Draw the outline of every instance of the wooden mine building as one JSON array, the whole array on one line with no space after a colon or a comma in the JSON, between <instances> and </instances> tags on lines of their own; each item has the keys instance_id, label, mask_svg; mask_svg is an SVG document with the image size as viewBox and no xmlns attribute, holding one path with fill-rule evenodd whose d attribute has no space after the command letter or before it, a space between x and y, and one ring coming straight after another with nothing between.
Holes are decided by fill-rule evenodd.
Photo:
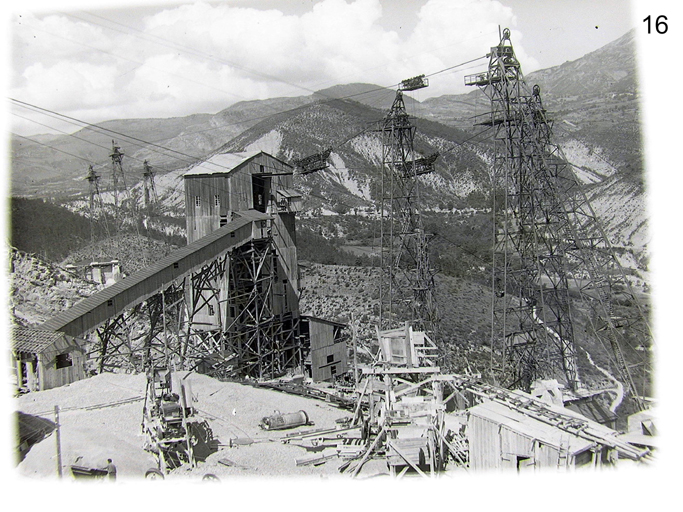
<instances>
[{"instance_id":1,"label":"wooden mine building","mask_svg":"<svg viewBox=\"0 0 683 512\"><path fill-rule=\"evenodd\" d=\"M231 253L228 268L216 273L216 278L195 284L189 301L195 308L194 327L221 339L225 357L235 354L233 367L240 373L257 378L277 376L292 368L302 368L311 348L311 335L320 337L319 342L312 344L335 348L332 365L326 361L310 371L319 380L331 379L332 366L340 372L346 371L346 356L342 357L333 342L340 336L337 324L301 317L299 310L299 273L296 247L295 214L302 209L302 196L293 187L293 167L265 152L257 152L217 154L184 173L187 238L189 244L202 238L239 217L259 218L263 229L263 236Z\"/></svg>"}]
</instances>

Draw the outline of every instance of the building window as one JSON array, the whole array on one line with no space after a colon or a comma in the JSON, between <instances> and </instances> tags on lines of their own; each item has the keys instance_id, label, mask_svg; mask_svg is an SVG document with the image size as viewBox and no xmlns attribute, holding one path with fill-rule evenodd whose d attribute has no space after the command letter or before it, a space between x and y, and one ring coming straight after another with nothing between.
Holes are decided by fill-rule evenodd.
<instances>
[{"instance_id":1,"label":"building window","mask_svg":"<svg viewBox=\"0 0 683 512\"><path fill-rule=\"evenodd\" d=\"M338 366L334 365L330 367L330 371L331 375L336 375L337 373L337 367Z\"/></svg>"},{"instance_id":2,"label":"building window","mask_svg":"<svg viewBox=\"0 0 683 512\"><path fill-rule=\"evenodd\" d=\"M215 310L213 305L208 305L209 316L214 316L215 314Z\"/></svg>"},{"instance_id":3,"label":"building window","mask_svg":"<svg viewBox=\"0 0 683 512\"><path fill-rule=\"evenodd\" d=\"M333 363L334 361L334 355L332 354L333 355L328 355L327 358L327 363Z\"/></svg>"},{"instance_id":4,"label":"building window","mask_svg":"<svg viewBox=\"0 0 683 512\"><path fill-rule=\"evenodd\" d=\"M67 354L60 354L56 356L56 369L58 369L68 367L73 365L73 363L70 353L65 353Z\"/></svg>"},{"instance_id":5,"label":"building window","mask_svg":"<svg viewBox=\"0 0 683 512\"><path fill-rule=\"evenodd\" d=\"M216 194L215 196L214 194L214 204L216 208L220 208L220 195Z\"/></svg>"},{"instance_id":6,"label":"building window","mask_svg":"<svg viewBox=\"0 0 683 512\"><path fill-rule=\"evenodd\" d=\"M199 196L195 196L195 207L201 207L201 197Z\"/></svg>"}]
</instances>

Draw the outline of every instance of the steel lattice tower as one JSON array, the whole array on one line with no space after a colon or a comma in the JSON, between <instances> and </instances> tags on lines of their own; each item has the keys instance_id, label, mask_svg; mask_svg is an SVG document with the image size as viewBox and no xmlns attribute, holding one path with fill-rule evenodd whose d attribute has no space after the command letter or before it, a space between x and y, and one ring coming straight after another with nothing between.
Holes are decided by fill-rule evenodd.
<instances>
[{"instance_id":1,"label":"steel lattice tower","mask_svg":"<svg viewBox=\"0 0 683 512\"><path fill-rule=\"evenodd\" d=\"M573 390L579 389L581 383L577 366L575 317L581 314L592 329L591 335L609 344L624 384L638 402L638 395L620 346L620 321L615 315L611 300L617 291L630 290L630 286L596 215L559 147L552 142L552 125L542 105L539 86L528 88L511 44L509 29L504 29L499 45L490 49L488 71L466 77L465 84L479 86L491 102L491 116L484 124L492 126L495 151L493 186L502 192L494 194L494 212L497 229L493 264L494 310L498 332L491 337L503 339L509 386L528 390L532 382L539 378L560 378Z\"/></svg>"},{"instance_id":2,"label":"steel lattice tower","mask_svg":"<svg viewBox=\"0 0 683 512\"><path fill-rule=\"evenodd\" d=\"M100 176L95 172L93 166L90 164L86 179L89 183L89 211L90 217L91 239L91 243L94 243L94 224L96 217L96 212L98 215L103 209L103 205L99 187Z\"/></svg>"},{"instance_id":3,"label":"steel lattice tower","mask_svg":"<svg viewBox=\"0 0 683 512\"><path fill-rule=\"evenodd\" d=\"M119 204L119 199L118 195L120 190L119 183L119 178L121 182L122 188L127 194L128 192L126 185L124 172L123 169L122 164L124 153L118 145L112 139L112 153L109 155L112 160L112 185L115 207L118 208Z\"/></svg>"},{"instance_id":4,"label":"steel lattice tower","mask_svg":"<svg viewBox=\"0 0 683 512\"><path fill-rule=\"evenodd\" d=\"M149 213L157 205L158 199L155 186L155 173L149 165L146 159L143 163L144 168L143 177L144 199L144 207Z\"/></svg>"},{"instance_id":5,"label":"steel lattice tower","mask_svg":"<svg viewBox=\"0 0 683 512\"><path fill-rule=\"evenodd\" d=\"M434 269L430 267L428 249L429 238L424 229L420 209L418 176L434 170L433 163L437 155L426 158L416 158L414 149L415 127L407 113L402 92L426 87L428 83L424 76L402 81L391 108L378 129L382 135L383 151L381 213L382 218L381 249L381 264L383 275L380 287L380 329L394 328L407 320L417 329L426 331L434 337L438 320L435 299Z\"/></svg>"}]
</instances>

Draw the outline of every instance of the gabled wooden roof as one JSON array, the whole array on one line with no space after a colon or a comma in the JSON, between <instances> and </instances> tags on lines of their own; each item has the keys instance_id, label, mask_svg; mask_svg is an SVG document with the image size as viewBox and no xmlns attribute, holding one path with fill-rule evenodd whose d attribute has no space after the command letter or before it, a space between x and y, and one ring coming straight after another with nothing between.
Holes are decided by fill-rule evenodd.
<instances>
[{"instance_id":1,"label":"gabled wooden roof","mask_svg":"<svg viewBox=\"0 0 683 512\"><path fill-rule=\"evenodd\" d=\"M199 163L183 174L184 177L203 176L215 174L229 174L260 155L264 155L276 161L289 168L293 168L291 165L271 155L260 150L255 151L234 153L218 153Z\"/></svg>"},{"instance_id":2,"label":"gabled wooden roof","mask_svg":"<svg viewBox=\"0 0 683 512\"><path fill-rule=\"evenodd\" d=\"M19 326L13 326L11 330L12 342L12 351L17 352L42 353L59 341L63 339L69 339L64 333L47 330L30 328Z\"/></svg>"}]
</instances>

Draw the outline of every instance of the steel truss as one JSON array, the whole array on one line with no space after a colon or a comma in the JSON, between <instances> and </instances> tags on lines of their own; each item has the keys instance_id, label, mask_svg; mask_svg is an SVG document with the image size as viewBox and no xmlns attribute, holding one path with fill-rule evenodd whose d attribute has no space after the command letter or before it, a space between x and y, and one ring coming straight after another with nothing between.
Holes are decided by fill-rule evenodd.
<instances>
[{"instance_id":1,"label":"steel truss","mask_svg":"<svg viewBox=\"0 0 683 512\"><path fill-rule=\"evenodd\" d=\"M292 311L275 314L274 309L277 258L271 237L253 241L220 258L207 263L197 272L172 284L167 288L121 314L111 318L94 333L90 355L96 362L96 372L117 370L134 371L159 367L194 370L226 378L259 378L279 376L288 369L302 368L307 345L300 334L300 322L298 314ZM205 321L208 307L215 308L213 317L221 319L210 324Z\"/></svg>"},{"instance_id":2,"label":"steel truss","mask_svg":"<svg viewBox=\"0 0 683 512\"><path fill-rule=\"evenodd\" d=\"M436 154L426 158L415 158L414 144L415 128L406 111L402 90L398 90L389 113L380 124L378 131L382 133L383 149L381 216L382 225L381 242L381 265L383 273L380 289L380 330L401 326L408 319L416 329L428 332L434 337L438 322L435 298L434 269L430 266L428 248L431 237L424 230L420 207L418 176L433 171Z\"/></svg>"},{"instance_id":3,"label":"steel truss","mask_svg":"<svg viewBox=\"0 0 683 512\"><path fill-rule=\"evenodd\" d=\"M607 338L626 386L636 399L638 395L617 340L623 335L618 330L612 300L617 290L630 290L630 286L597 217L559 147L552 142L552 125L542 105L539 86L528 88L511 44L509 30L505 28L498 46L491 48L488 72L466 77L465 84L479 86L491 101L491 115L486 123L494 129L495 160L493 182L502 192L493 194L497 230L495 242L493 279L495 311L500 331L492 337L503 339L510 387L519 387L528 391L532 382L539 378L561 377L574 391L581 386L577 367L575 317L584 316L597 336Z\"/></svg>"}]
</instances>

